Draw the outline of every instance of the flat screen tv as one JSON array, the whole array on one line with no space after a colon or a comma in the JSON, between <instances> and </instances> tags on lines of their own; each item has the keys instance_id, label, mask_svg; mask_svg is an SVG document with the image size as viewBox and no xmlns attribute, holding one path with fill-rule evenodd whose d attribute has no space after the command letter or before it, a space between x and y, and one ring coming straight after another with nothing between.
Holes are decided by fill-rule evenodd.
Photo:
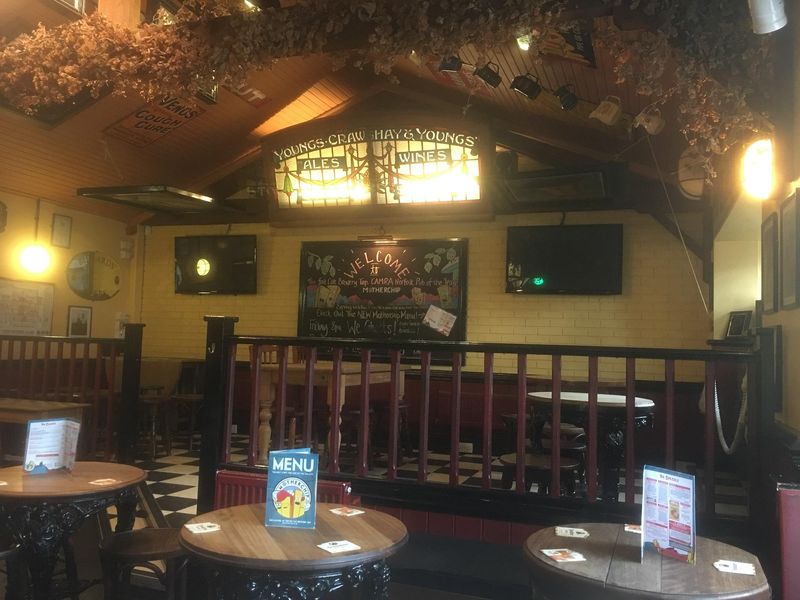
<instances>
[{"instance_id":1,"label":"flat screen tv","mask_svg":"<svg viewBox=\"0 0 800 600\"><path fill-rule=\"evenodd\" d=\"M590 225L532 226L509 227L507 233L506 292L528 294L568 294L585 295L622 294L622 271L623 229L621 224L594 224Z\"/></svg>"},{"instance_id":2,"label":"flat screen tv","mask_svg":"<svg viewBox=\"0 0 800 600\"><path fill-rule=\"evenodd\" d=\"M257 272L256 268L257 250L255 235L221 235L219 236L188 236L175 238L175 292L182 294L255 294L257 290Z\"/></svg>"}]
</instances>

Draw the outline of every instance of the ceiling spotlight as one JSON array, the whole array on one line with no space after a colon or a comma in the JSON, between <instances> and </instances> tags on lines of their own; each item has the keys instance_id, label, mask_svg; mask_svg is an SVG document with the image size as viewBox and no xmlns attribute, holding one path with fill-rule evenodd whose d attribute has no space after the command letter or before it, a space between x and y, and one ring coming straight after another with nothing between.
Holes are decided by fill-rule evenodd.
<instances>
[{"instance_id":1,"label":"ceiling spotlight","mask_svg":"<svg viewBox=\"0 0 800 600\"><path fill-rule=\"evenodd\" d=\"M446 72L459 72L463 66L463 62L461 60L458 56L452 56L443 58L439 66L439 71Z\"/></svg>"},{"instance_id":2,"label":"ceiling spotlight","mask_svg":"<svg viewBox=\"0 0 800 600\"><path fill-rule=\"evenodd\" d=\"M562 110L568 111L573 109L577 106L578 98L572 90L572 84L565 84L552 93L559 99Z\"/></svg>"},{"instance_id":3,"label":"ceiling spotlight","mask_svg":"<svg viewBox=\"0 0 800 600\"><path fill-rule=\"evenodd\" d=\"M537 77L528 74L516 76L510 84L511 89L522 94L531 100L534 100L542 92L542 87Z\"/></svg>"},{"instance_id":4,"label":"ceiling spotlight","mask_svg":"<svg viewBox=\"0 0 800 600\"><path fill-rule=\"evenodd\" d=\"M499 67L495 64L490 62L474 71L474 74L480 78L492 87L498 87L502 81L501 75L499 73Z\"/></svg>"}]
</instances>

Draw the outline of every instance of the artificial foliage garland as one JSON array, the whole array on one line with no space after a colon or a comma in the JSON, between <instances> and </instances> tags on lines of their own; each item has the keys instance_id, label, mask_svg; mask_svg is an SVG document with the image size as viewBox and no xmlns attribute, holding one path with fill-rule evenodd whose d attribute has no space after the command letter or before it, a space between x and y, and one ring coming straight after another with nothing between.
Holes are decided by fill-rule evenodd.
<instances>
[{"instance_id":1,"label":"artificial foliage garland","mask_svg":"<svg viewBox=\"0 0 800 600\"><path fill-rule=\"evenodd\" d=\"M537 41L560 16L564 0L436 0L405 2L394 0L305 0L288 9L242 10L242 0L186 0L167 24L163 16L134 30L113 24L97 13L48 30L42 26L0 47L0 95L9 103L31 114L44 106L62 103L86 88L96 97L108 90L117 94L136 93L147 99L167 94L191 96L216 84L239 85L252 70L267 68L279 58L330 53L341 63L372 66L378 72L389 73L395 61L411 54L448 56L469 43L488 61L494 49L505 45L521 34L532 33L534 55ZM676 98L682 132L706 154L720 153L768 125L772 39L752 34L745 1L720 0L605 0L607 4L633 9L651 18L654 26L638 31L622 31L609 19L598 19L594 39L608 48L614 60L617 82L632 81L638 93L651 97L655 104ZM664 70L669 63L674 64L674 75Z\"/></svg>"}]
</instances>

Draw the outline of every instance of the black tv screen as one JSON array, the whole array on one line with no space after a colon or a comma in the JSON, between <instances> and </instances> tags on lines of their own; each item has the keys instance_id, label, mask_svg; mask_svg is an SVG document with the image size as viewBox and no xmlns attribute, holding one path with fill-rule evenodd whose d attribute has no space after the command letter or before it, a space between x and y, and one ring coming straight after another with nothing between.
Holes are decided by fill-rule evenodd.
<instances>
[{"instance_id":1,"label":"black tv screen","mask_svg":"<svg viewBox=\"0 0 800 600\"><path fill-rule=\"evenodd\" d=\"M598 225L537 226L509 227L507 237L506 292L532 294L622 294L622 255L623 241L621 224L600 224Z\"/></svg>"},{"instance_id":2,"label":"black tv screen","mask_svg":"<svg viewBox=\"0 0 800 600\"><path fill-rule=\"evenodd\" d=\"M257 290L256 251L256 235L226 235L224 236L188 236L175 238L175 292L183 294L255 294Z\"/></svg>"}]
</instances>

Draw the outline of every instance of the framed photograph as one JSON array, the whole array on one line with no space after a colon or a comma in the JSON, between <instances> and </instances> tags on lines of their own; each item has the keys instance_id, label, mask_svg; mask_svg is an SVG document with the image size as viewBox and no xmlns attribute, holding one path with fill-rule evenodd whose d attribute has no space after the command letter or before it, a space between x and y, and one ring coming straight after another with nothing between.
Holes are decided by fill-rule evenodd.
<instances>
[{"instance_id":1,"label":"framed photograph","mask_svg":"<svg viewBox=\"0 0 800 600\"><path fill-rule=\"evenodd\" d=\"M71 237L72 217L54 213L53 216L51 238L51 245L64 248L69 248L71 244Z\"/></svg>"},{"instance_id":2,"label":"framed photograph","mask_svg":"<svg viewBox=\"0 0 800 600\"><path fill-rule=\"evenodd\" d=\"M91 326L92 308L87 306L68 306L67 329L67 336L72 337L91 337Z\"/></svg>"},{"instance_id":3,"label":"framed photograph","mask_svg":"<svg viewBox=\"0 0 800 600\"><path fill-rule=\"evenodd\" d=\"M780 213L780 290L781 308L794 308L800 306L800 294L798 290L798 268L800 264L800 244L798 240L798 219L800 215L797 204L797 195L793 194L781 204Z\"/></svg>"},{"instance_id":4,"label":"framed photograph","mask_svg":"<svg viewBox=\"0 0 800 600\"><path fill-rule=\"evenodd\" d=\"M733 338L748 337L750 333L750 323L752 316L752 311L732 311L729 316L728 324L726 330L725 338Z\"/></svg>"},{"instance_id":5,"label":"framed photograph","mask_svg":"<svg viewBox=\"0 0 800 600\"><path fill-rule=\"evenodd\" d=\"M764 314L775 313L778 309L778 281L777 277L778 257L778 230L777 215L773 212L763 222L761 228L761 292Z\"/></svg>"}]
</instances>

